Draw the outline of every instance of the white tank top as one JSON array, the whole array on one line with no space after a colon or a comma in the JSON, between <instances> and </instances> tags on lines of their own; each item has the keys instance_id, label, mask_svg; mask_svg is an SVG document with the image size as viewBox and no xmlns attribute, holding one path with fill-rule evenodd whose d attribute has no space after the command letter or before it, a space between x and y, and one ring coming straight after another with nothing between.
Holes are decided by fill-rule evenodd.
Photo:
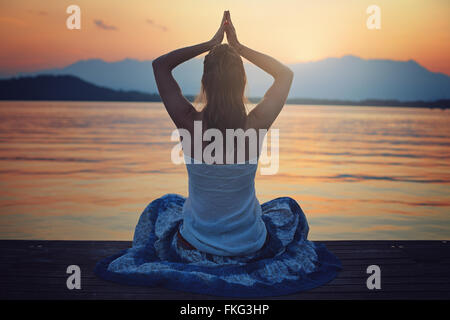
<instances>
[{"instance_id":1,"label":"white tank top","mask_svg":"<svg viewBox=\"0 0 450 320\"><path fill-rule=\"evenodd\" d=\"M262 212L260 204L256 197L254 181L258 163L226 164L220 165L201 163L195 165L193 159L185 154L185 159L189 181L189 195L185 202L183 209L183 222L180 232L183 237L198 250L216 255L233 256L250 254L260 249L265 243L267 231L261 216Z\"/></svg>"}]
</instances>

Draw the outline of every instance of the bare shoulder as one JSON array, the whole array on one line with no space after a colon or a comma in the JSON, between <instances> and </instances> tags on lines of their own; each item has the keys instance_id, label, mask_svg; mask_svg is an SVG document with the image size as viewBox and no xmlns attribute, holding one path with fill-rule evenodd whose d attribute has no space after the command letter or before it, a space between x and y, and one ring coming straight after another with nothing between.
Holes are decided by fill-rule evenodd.
<instances>
[{"instance_id":1,"label":"bare shoulder","mask_svg":"<svg viewBox=\"0 0 450 320\"><path fill-rule=\"evenodd\" d=\"M191 134L192 136L194 133L194 122L197 121L202 121L203 123L203 113L202 111L198 111L194 108L192 108L186 115L186 117L182 123L176 128L180 129L184 129L188 130Z\"/></svg>"},{"instance_id":2,"label":"bare shoulder","mask_svg":"<svg viewBox=\"0 0 450 320\"><path fill-rule=\"evenodd\" d=\"M255 118L255 114L249 113L246 119L245 130L252 129L256 130L260 129L259 126L257 119Z\"/></svg>"},{"instance_id":3,"label":"bare shoulder","mask_svg":"<svg viewBox=\"0 0 450 320\"><path fill-rule=\"evenodd\" d=\"M268 121L268 119L267 115L265 115L264 109L260 107L259 108L257 107L261 105L261 103L256 107L248 114L246 124L246 129L253 129L257 130L266 129L268 130L270 128L272 121ZM265 103L268 104L267 100Z\"/></svg>"}]
</instances>

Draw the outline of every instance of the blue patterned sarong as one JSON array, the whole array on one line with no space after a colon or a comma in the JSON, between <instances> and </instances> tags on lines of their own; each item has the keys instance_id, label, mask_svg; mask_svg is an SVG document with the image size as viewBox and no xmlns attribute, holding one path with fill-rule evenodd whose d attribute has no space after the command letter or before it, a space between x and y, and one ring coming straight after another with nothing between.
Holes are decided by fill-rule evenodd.
<instances>
[{"instance_id":1,"label":"blue patterned sarong","mask_svg":"<svg viewBox=\"0 0 450 320\"><path fill-rule=\"evenodd\" d=\"M185 198L176 194L168 194L151 202L143 212L136 227L132 247L98 262L94 271L96 275L104 279L124 284L155 287L160 286L170 289L203 294L232 297L264 297L291 294L320 286L334 279L341 268L341 262L321 244L317 244L307 240L309 228L305 215L296 201L288 197L278 198L262 204L262 217L269 235L268 239L260 250L250 255L226 257L183 248L178 243L177 232L183 222L182 211Z\"/></svg>"}]
</instances>

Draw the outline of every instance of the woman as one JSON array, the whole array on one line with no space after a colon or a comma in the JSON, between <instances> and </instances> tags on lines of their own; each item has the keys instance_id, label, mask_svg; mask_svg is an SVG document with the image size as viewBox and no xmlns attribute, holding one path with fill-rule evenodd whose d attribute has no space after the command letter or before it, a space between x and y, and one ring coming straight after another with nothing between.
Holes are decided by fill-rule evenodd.
<instances>
[{"instance_id":1,"label":"woman","mask_svg":"<svg viewBox=\"0 0 450 320\"><path fill-rule=\"evenodd\" d=\"M124 283L153 286L162 285L169 288L201 293L240 297L274 296L291 293L315 287L333 279L340 268L340 261L323 246L307 241L308 225L300 206L292 199L287 197L275 199L261 205L255 195L254 181L257 164L250 151L252 140L247 145L244 139L234 139L230 145L224 138L214 152L214 161L203 161L203 155L213 142L204 141L197 146L194 138L189 141L182 141L189 181L189 198L170 194L151 202L143 212L136 228L132 248L101 261L96 268L96 273L103 278ZM225 11L219 30L210 41L173 51L154 60L153 64L154 74L160 95L169 114L178 129L185 130L192 136L198 123L203 131L213 129L225 135L227 130L267 130L279 114L286 100L293 78L293 71L273 58L249 48L239 42L229 12ZM198 112L184 97L171 72L178 65L206 51L201 94L205 102L204 108ZM273 76L274 82L261 101L247 114L244 103L246 78L241 56L245 58ZM262 136L258 135L257 143L259 155ZM221 43L226 33L229 45ZM239 159L240 150L244 157Z\"/></svg>"}]
</instances>

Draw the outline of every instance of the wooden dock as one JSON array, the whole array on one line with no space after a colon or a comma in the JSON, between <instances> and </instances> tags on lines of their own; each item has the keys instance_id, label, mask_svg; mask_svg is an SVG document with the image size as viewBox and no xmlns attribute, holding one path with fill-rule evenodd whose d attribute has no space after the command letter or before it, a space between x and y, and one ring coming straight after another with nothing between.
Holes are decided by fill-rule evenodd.
<instances>
[{"instance_id":1,"label":"wooden dock","mask_svg":"<svg viewBox=\"0 0 450 320\"><path fill-rule=\"evenodd\" d=\"M0 299L143 299L150 300L165 299L192 300L227 299L225 298L174 291L162 288L126 286L101 280L93 274L93 269L98 260L131 246L131 242L115 241L48 241L0 240ZM273 297L273 299L450 299L450 242L444 241L323 241L327 248L340 258L343 264L343 269L337 278L326 285L309 291L287 296ZM67 277L66 270L69 265L78 265L81 269L81 290L68 290L66 286ZM367 290L366 281L369 275L365 271L369 265L378 265L381 269L381 290Z\"/></svg>"}]
</instances>

